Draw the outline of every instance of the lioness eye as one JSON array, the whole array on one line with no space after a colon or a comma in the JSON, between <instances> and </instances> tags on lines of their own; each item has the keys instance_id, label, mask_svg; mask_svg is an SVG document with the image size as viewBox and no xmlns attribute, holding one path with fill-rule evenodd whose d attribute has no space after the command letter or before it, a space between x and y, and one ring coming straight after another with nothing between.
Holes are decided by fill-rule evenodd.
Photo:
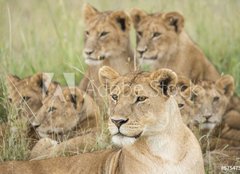
<instances>
[{"instance_id":1,"label":"lioness eye","mask_svg":"<svg viewBox=\"0 0 240 174\"><path fill-rule=\"evenodd\" d=\"M213 102L215 102L219 101L220 98L217 96L213 98Z\"/></svg>"},{"instance_id":2,"label":"lioness eye","mask_svg":"<svg viewBox=\"0 0 240 174\"><path fill-rule=\"evenodd\" d=\"M116 101L118 100L118 96L116 94L112 94L112 99Z\"/></svg>"},{"instance_id":3,"label":"lioness eye","mask_svg":"<svg viewBox=\"0 0 240 174\"><path fill-rule=\"evenodd\" d=\"M135 103L144 101L149 97L144 96L138 96L136 101L137 102Z\"/></svg>"},{"instance_id":4,"label":"lioness eye","mask_svg":"<svg viewBox=\"0 0 240 174\"><path fill-rule=\"evenodd\" d=\"M48 110L48 112L52 112L56 110L58 108L53 107L50 107Z\"/></svg>"},{"instance_id":5,"label":"lioness eye","mask_svg":"<svg viewBox=\"0 0 240 174\"><path fill-rule=\"evenodd\" d=\"M100 33L100 37L106 36L109 32L104 32L106 31Z\"/></svg>"},{"instance_id":6,"label":"lioness eye","mask_svg":"<svg viewBox=\"0 0 240 174\"><path fill-rule=\"evenodd\" d=\"M154 32L152 37L154 38L160 36L162 34L159 32Z\"/></svg>"},{"instance_id":7,"label":"lioness eye","mask_svg":"<svg viewBox=\"0 0 240 174\"><path fill-rule=\"evenodd\" d=\"M142 32L138 31L137 34L139 37L142 37Z\"/></svg>"}]
</instances>

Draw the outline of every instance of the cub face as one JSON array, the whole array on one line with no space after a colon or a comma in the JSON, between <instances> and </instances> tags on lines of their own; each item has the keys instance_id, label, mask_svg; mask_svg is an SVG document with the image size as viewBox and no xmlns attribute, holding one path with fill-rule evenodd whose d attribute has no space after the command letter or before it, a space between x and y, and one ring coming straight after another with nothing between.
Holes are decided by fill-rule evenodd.
<instances>
[{"instance_id":1,"label":"cub face","mask_svg":"<svg viewBox=\"0 0 240 174\"><path fill-rule=\"evenodd\" d=\"M19 77L11 75L8 75L6 80L7 80L8 97L10 102L14 105L19 108L20 115L26 117L31 122L36 113L40 108L42 105L42 99L51 93L54 92L57 85L54 83L50 83L51 79L45 74L43 73L39 73L32 76L21 79Z\"/></svg>"},{"instance_id":2,"label":"cub face","mask_svg":"<svg viewBox=\"0 0 240 174\"><path fill-rule=\"evenodd\" d=\"M137 41L137 47L136 49L137 53L137 57L141 63L152 64L162 59L167 59L169 55L170 55L176 51L178 46L178 35L182 32L184 25L184 19L182 15L176 12L162 13L147 14L147 13L141 10L137 9L133 9L131 12L131 16L137 36L136 35Z\"/></svg>"},{"instance_id":3,"label":"cub face","mask_svg":"<svg viewBox=\"0 0 240 174\"><path fill-rule=\"evenodd\" d=\"M193 91L192 100L194 103L194 110L195 116L193 120L194 124L198 126L201 130L211 130L215 128L217 126L221 124L222 120L222 118L225 112L230 99L234 92L234 80L232 76L228 75L224 75L219 79L215 82L204 81L199 83L194 87Z\"/></svg>"},{"instance_id":4,"label":"cub face","mask_svg":"<svg viewBox=\"0 0 240 174\"><path fill-rule=\"evenodd\" d=\"M104 66L104 67L100 69L99 74L100 81L105 85L109 92L109 129L112 136L112 141L117 145L121 146L134 143L138 139L143 137L155 135L164 130L169 125L169 113L175 110L179 111L179 110L175 101L169 94L174 86L176 86L177 78L176 74L172 71L167 69L163 69L150 73L146 73L142 72L129 74L121 77L119 74L109 67Z\"/></svg>"},{"instance_id":5,"label":"cub face","mask_svg":"<svg viewBox=\"0 0 240 174\"><path fill-rule=\"evenodd\" d=\"M86 64L91 65L97 65L102 63L108 59L111 59L120 54L126 51L126 45L129 45L129 40L130 20L128 16L122 11L113 11L100 12L96 9L88 4L86 4L83 9L84 16L85 22L84 47L83 54L84 55Z\"/></svg>"},{"instance_id":6,"label":"cub face","mask_svg":"<svg viewBox=\"0 0 240 174\"><path fill-rule=\"evenodd\" d=\"M41 137L48 137L53 135L62 134L66 134L70 131L74 129L78 124L78 123L86 118L81 115L81 113L83 106L84 100L83 95L80 89L76 88L63 88L63 90L58 89L60 90L58 95L49 96L43 100L43 105L37 114L36 118L34 121L35 125L38 125L37 131Z\"/></svg>"}]
</instances>

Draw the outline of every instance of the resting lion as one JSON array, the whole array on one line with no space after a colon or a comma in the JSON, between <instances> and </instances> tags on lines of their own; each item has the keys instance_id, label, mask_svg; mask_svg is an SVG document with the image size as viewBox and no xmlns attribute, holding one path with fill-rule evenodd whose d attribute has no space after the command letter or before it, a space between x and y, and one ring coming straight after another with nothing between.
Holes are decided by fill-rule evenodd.
<instances>
[{"instance_id":1,"label":"resting lion","mask_svg":"<svg viewBox=\"0 0 240 174\"><path fill-rule=\"evenodd\" d=\"M228 75L221 76L216 82L208 81L202 81L195 85L192 90L191 99L193 103L194 116L192 119L192 128L195 132L195 133L199 138L202 137L201 139L203 148L204 150L208 145L210 150L218 148L223 148L229 146L235 146L235 147L240 145L240 131L236 130L232 127L230 127L226 121L227 118L224 117L225 111L226 113L227 106L234 92L234 80L232 76ZM195 127L200 130L196 131Z\"/></svg>"},{"instance_id":2,"label":"resting lion","mask_svg":"<svg viewBox=\"0 0 240 174\"><path fill-rule=\"evenodd\" d=\"M70 88L66 87L62 89L61 94L54 96L49 96L43 100L43 105L39 111L34 121L36 126L38 124L37 132L43 139L39 140L32 150L31 152L30 159L34 159L35 158L40 159L49 158L64 153L77 154L80 150L92 148L96 143L96 136L98 131L99 121L99 108L90 96L83 92L78 88L74 87Z\"/></svg>"},{"instance_id":3,"label":"resting lion","mask_svg":"<svg viewBox=\"0 0 240 174\"><path fill-rule=\"evenodd\" d=\"M8 92L9 93L8 98L10 102L11 103L20 109L20 115L28 119L31 123L35 116L37 111L40 109L42 105L42 101L46 96L50 95L55 92L55 88L56 89L58 84L54 82L53 81L52 83L50 78L47 74L41 73L37 73L37 74L21 79L19 77L11 75L8 75L6 79Z\"/></svg>"},{"instance_id":4,"label":"resting lion","mask_svg":"<svg viewBox=\"0 0 240 174\"><path fill-rule=\"evenodd\" d=\"M80 85L81 89L87 92L90 96L94 97L101 108L106 105L102 99L102 95L106 95L101 93L102 92L100 87L101 85L98 78L98 71L102 66L107 65L117 70L120 74L124 74L134 70L133 54L130 43L130 39L129 35L130 29L130 19L127 14L123 11L107 11L101 12L96 9L88 4L86 4L83 9L83 13L85 22L84 45L83 54L85 58L85 61L88 66L84 77L81 81Z\"/></svg>"},{"instance_id":5,"label":"resting lion","mask_svg":"<svg viewBox=\"0 0 240 174\"><path fill-rule=\"evenodd\" d=\"M173 70L177 73L185 76L189 78L194 82L201 80L214 80L219 78L219 74L215 68L206 57L202 51L198 47L190 38L184 30L184 17L177 12L161 13L153 13L149 14L139 9L132 9L130 13L136 31L137 39L137 48L136 46L137 55L136 55L140 62L140 64L146 64L150 66L150 70L155 70L159 68L168 68Z\"/></svg>"},{"instance_id":6,"label":"resting lion","mask_svg":"<svg viewBox=\"0 0 240 174\"><path fill-rule=\"evenodd\" d=\"M56 173L61 174L76 173L87 174L91 173L126 174L141 174L180 173L203 174L204 172L202 155L199 144L193 134L185 125L182 121L179 109L175 100L169 93L176 84L177 80L176 74L170 70L164 69L148 73L139 72L121 76L111 68L105 66L100 69L99 74L101 81L106 87L110 91L109 96L109 129L112 136L112 140L116 145L123 146L119 149L108 150L92 153L87 153L76 156L63 158L55 158L46 160L25 162L16 162L16 161L4 163L0 166L0 172L6 174L10 174L50 173Z\"/></svg>"}]
</instances>

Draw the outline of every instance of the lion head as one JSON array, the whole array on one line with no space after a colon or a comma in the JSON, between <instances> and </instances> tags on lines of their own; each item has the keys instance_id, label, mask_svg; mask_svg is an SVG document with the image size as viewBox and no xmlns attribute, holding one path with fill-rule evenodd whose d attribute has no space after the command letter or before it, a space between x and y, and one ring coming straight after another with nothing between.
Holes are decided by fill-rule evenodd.
<instances>
[{"instance_id":1,"label":"lion head","mask_svg":"<svg viewBox=\"0 0 240 174\"><path fill-rule=\"evenodd\" d=\"M216 82L206 81L199 82L192 90L193 93L191 99L193 101L194 105L194 114L193 123L198 126L201 130L211 130L222 123L222 119L225 112L227 108L227 106L234 92L234 80L232 76L228 75L225 75L219 78Z\"/></svg>"},{"instance_id":2,"label":"lion head","mask_svg":"<svg viewBox=\"0 0 240 174\"><path fill-rule=\"evenodd\" d=\"M161 69L152 73L142 72L136 72L121 76L110 67L104 66L99 70L99 78L101 82L107 89L109 93L109 129L112 136L112 141L116 144L121 146L134 143L137 139L158 134L167 129L170 124L175 125L175 121L172 120L172 114L181 119L180 113L175 99L170 95L177 82L177 77L175 73L168 69Z\"/></svg>"},{"instance_id":3,"label":"lion head","mask_svg":"<svg viewBox=\"0 0 240 174\"><path fill-rule=\"evenodd\" d=\"M42 105L42 102L43 98L50 94L54 92L57 86L58 85L54 82L50 82L50 77L43 73L37 73L35 75L21 79L19 77L11 75L8 75L6 81L7 79L8 98L10 102L20 109L19 111L21 115L29 119L30 123L33 118Z\"/></svg>"},{"instance_id":4,"label":"lion head","mask_svg":"<svg viewBox=\"0 0 240 174\"><path fill-rule=\"evenodd\" d=\"M130 40L129 42L130 19L125 12L121 11L110 11L100 12L96 9L88 4L86 4L83 9L84 18L86 27L84 37L84 45L83 56L84 54L86 64L91 65L97 65L102 63L108 61L108 59L113 59L129 50Z\"/></svg>"},{"instance_id":5,"label":"lion head","mask_svg":"<svg viewBox=\"0 0 240 174\"><path fill-rule=\"evenodd\" d=\"M40 109L34 121L36 126L38 124L37 131L41 137L47 137L55 135L64 135L71 136L69 133L76 131L83 131L90 128L97 126L97 121L99 114L99 110L96 104L86 93L82 92L79 88L73 87L69 88L65 87L53 96L49 96L43 100L43 105ZM55 137L50 137L53 138Z\"/></svg>"},{"instance_id":6,"label":"lion head","mask_svg":"<svg viewBox=\"0 0 240 174\"><path fill-rule=\"evenodd\" d=\"M158 61L164 58L166 60L169 56L177 51L178 43L178 38L183 29L184 25L184 19L182 15L177 12L147 14L147 13L139 9L134 9L130 11L131 16L137 36L137 46L136 50L137 52L137 56L143 63L150 64L154 64Z\"/></svg>"}]
</instances>

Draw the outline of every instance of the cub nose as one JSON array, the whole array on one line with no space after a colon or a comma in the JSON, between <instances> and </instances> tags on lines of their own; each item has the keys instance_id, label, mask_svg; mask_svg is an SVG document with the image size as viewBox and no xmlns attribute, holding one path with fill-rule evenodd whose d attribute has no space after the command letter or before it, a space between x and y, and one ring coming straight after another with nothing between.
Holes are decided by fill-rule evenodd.
<instances>
[{"instance_id":1,"label":"cub nose","mask_svg":"<svg viewBox=\"0 0 240 174\"><path fill-rule=\"evenodd\" d=\"M119 128L124 124L128 122L128 119L118 119L112 118L111 121Z\"/></svg>"},{"instance_id":2,"label":"cub nose","mask_svg":"<svg viewBox=\"0 0 240 174\"><path fill-rule=\"evenodd\" d=\"M143 47L145 48L137 48L138 53L142 56L144 52L145 53L147 51L147 47Z\"/></svg>"},{"instance_id":3,"label":"cub nose","mask_svg":"<svg viewBox=\"0 0 240 174\"><path fill-rule=\"evenodd\" d=\"M84 51L86 55L91 55L94 51L95 50L89 49L85 49Z\"/></svg>"},{"instance_id":4,"label":"cub nose","mask_svg":"<svg viewBox=\"0 0 240 174\"><path fill-rule=\"evenodd\" d=\"M206 119L207 120L212 117L212 114L205 114L204 116Z\"/></svg>"}]
</instances>

